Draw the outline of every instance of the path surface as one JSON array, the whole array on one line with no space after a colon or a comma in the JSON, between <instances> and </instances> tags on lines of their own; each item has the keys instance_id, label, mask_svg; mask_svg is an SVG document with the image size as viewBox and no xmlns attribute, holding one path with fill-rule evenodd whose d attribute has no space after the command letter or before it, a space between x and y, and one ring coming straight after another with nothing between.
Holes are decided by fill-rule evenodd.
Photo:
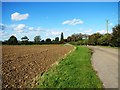
<instances>
[{"instance_id":1,"label":"path surface","mask_svg":"<svg viewBox=\"0 0 120 90\"><path fill-rule=\"evenodd\" d=\"M104 87L107 88L118 88L118 50L113 48L109 48L97 46L87 46L90 48L94 50L93 57L92 56L92 61L94 69L98 72L98 75L103 83Z\"/></svg>"}]
</instances>

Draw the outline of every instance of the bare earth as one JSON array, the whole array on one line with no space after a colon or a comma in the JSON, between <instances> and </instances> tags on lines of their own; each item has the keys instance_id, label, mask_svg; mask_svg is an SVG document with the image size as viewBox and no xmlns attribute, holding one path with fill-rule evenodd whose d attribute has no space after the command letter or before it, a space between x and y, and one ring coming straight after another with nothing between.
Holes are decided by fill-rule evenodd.
<instances>
[{"instance_id":1,"label":"bare earth","mask_svg":"<svg viewBox=\"0 0 120 90\"><path fill-rule=\"evenodd\" d=\"M93 52L92 63L94 68L98 73L98 75L103 83L104 87L107 88L118 88L118 49L110 48L103 47L97 46L87 46L92 49L93 49L94 53Z\"/></svg>"},{"instance_id":2,"label":"bare earth","mask_svg":"<svg viewBox=\"0 0 120 90\"><path fill-rule=\"evenodd\" d=\"M26 88L26 85L27 87L29 83L31 88L32 85L31 84L35 77L39 74L41 74L51 67L57 60L63 57L67 53L74 48L73 47L73 46L55 45L35 45L29 46L25 45L27 46L2 46L2 62L3 80L3 88Z\"/></svg>"}]
</instances>

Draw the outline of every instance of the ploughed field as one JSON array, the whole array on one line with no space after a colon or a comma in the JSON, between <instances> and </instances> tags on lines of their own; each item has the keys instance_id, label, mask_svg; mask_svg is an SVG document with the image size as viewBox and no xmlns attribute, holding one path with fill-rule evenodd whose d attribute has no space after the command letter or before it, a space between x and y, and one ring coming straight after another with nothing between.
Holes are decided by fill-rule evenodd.
<instances>
[{"instance_id":1,"label":"ploughed field","mask_svg":"<svg viewBox=\"0 0 120 90\"><path fill-rule=\"evenodd\" d=\"M27 46L22 45L24 46L2 46L2 72L3 70L2 76L3 80L2 87L5 88L22 88L31 87L35 77L39 74L41 74L51 67L56 61L60 59L71 50L73 49L73 46L57 45L35 45Z\"/></svg>"}]
</instances>

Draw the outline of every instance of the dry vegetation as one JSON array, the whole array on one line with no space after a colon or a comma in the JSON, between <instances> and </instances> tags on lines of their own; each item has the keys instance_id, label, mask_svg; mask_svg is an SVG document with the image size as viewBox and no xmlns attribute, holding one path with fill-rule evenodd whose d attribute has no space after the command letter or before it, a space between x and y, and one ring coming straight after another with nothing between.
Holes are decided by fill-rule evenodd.
<instances>
[{"instance_id":1,"label":"dry vegetation","mask_svg":"<svg viewBox=\"0 0 120 90\"><path fill-rule=\"evenodd\" d=\"M35 45L33 46L3 46L2 49L2 62L3 80L3 88L25 88L30 82L34 78L39 74L44 72L51 67L52 64L56 62L55 61L61 58L67 53L74 48L73 47L73 46L55 45Z\"/></svg>"}]
</instances>

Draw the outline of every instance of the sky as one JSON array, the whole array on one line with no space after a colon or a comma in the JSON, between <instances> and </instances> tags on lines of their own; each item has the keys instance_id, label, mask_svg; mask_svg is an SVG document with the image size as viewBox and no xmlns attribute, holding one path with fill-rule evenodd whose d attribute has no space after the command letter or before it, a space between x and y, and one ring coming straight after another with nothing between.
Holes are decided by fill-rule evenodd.
<instances>
[{"instance_id":1,"label":"sky","mask_svg":"<svg viewBox=\"0 0 120 90\"><path fill-rule=\"evenodd\" d=\"M0 24L1 29L0 32L0 36L1 36L0 40L5 41L3 40L8 40L11 35L12 35L16 36L18 40L22 40L20 39L24 36L27 36L31 42L32 41L33 41L35 36L40 35L42 40L48 38L54 39L56 37L60 37L61 32L63 32L64 36L64 38L66 38L71 35L75 33L92 34L98 32L102 34L105 34L106 32L106 21L108 18L109 22L108 24L109 28L109 33L111 33L114 26L118 24L118 3L116 2L2 2L2 21Z\"/></svg>"}]
</instances>

